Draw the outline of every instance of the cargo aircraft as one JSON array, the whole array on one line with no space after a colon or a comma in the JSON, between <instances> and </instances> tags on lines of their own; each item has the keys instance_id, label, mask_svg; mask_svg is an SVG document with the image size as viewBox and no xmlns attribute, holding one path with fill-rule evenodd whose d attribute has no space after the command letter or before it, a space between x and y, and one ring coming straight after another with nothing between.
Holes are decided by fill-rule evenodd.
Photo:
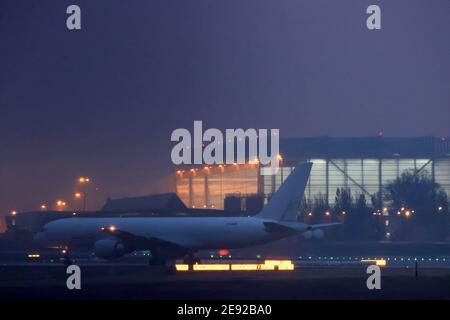
<instances>
[{"instance_id":1,"label":"cargo aircraft","mask_svg":"<svg viewBox=\"0 0 450 320\"><path fill-rule=\"evenodd\" d=\"M323 238L323 229L340 223L333 223L309 225L297 221L297 212L311 171L312 163L305 163L297 166L271 198L268 204L256 216L246 217L127 217L93 218L85 217L60 219L46 224L33 238L38 242L49 247L59 247L72 248L83 247L90 248L97 257L108 260L118 258L135 251L150 250L152 254L151 264L163 264L167 261L182 258L189 262L199 260L194 256L197 251L205 249L233 249L263 244L299 234L303 234L307 238Z\"/></svg>"}]
</instances>

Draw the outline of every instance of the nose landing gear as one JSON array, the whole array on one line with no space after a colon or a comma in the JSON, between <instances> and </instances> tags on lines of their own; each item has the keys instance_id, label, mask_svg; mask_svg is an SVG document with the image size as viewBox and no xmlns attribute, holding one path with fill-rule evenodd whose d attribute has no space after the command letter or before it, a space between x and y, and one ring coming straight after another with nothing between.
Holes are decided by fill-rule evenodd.
<instances>
[{"instance_id":1,"label":"nose landing gear","mask_svg":"<svg viewBox=\"0 0 450 320\"><path fill-rule=\"evenodd\" d=\"M196 264L200 263L200 258L196 257L194 252L189 252L191 253L187 254L183 261L184 264Z\"/></svg>"},{"instance_id":2,"label":"nose landing gear","mask_svg":"<svg viewBox=\"0 0 450 320\"><path fill-rule=\"evenodd\" d=\"M73 260L70 258L69 253L68 247L65 247L61 249L60 252L61 257L60 260L66 267L71 265L73 264Z\"/></svg>"}]
</instances>

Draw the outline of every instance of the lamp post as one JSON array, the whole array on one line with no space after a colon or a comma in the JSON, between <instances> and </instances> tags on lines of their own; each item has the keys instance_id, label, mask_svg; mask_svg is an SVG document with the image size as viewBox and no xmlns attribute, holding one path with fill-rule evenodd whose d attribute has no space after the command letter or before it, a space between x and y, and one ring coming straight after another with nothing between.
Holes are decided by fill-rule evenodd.
<instances>
[{"instance_id":1,"label":"lamp post","mask_svg":"<svg viewBox=\"0 0 450 320\"><path fill-rule=\"evenodd\" d=\"M86 193L84 192L78 192L74 194L74 195L76 199L81 199L82 197L83 201L82 210L85 211L86 211Z\"/></svg>"},{"instance_id":2,"label":"lamp post","mask_svg":"<svg viewBox=\"0 0 450 320\"><path fill-rule=\"evenodd\" d=\"M59 211L63 211L67 204L65 201L60 200L59 199L56 203L57 210Z\"/></svg>"},{"instance_id":3,"label":"lamp post","mask_svg":"<svg viewBox=\"0 0 450 320\"><path fill-rule=\"evenodd\" d=\"M79 199L83 198L83 211L86 211L87 207L87 196L86 187L91 181L92 180L88 177L79 177L78 180L79 183L82 187L83 191L81 192L77 192L75 195L75 197Z\"/></svg>"},{"instance_id":4,"label":"lamp post","mask_svg":"<svg viewBox=\"0 0 450 320\"><path fill-rule=\"evenodd\" d=\"M410 233L409 226L409 220L411 216L411 211L409 210L407 210L405 211L406 223L407 236L409 236L409 231Z\"/></svg>"}]
</instances>

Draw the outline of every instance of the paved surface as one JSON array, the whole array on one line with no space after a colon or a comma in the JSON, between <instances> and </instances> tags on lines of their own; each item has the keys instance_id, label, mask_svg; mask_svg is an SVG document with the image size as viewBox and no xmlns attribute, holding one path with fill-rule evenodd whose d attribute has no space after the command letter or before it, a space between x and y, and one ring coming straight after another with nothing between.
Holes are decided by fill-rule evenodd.
<instances>
[{"instance_id":1,"label":"paved surface","mask_svg":"<svg viewBox=\"0 0 450 320\"><path fill-rule=\"evenodd\" d=\"M167 275L164 268L147 266L140 264L112 264L80 263L82 274L82 290L70 290L66 288L67 273L63 265L39 263L31 264L15 264L11 263L0 266L0 299L43 299L47 298L56 299L431 299L450 299L450 268L420 268L416 278L414 268L398 267L390 267L382 269L382 290L368 290L366 286L367 275L365 267L358 265L319 265L298 264L296 270L292 271L219 272L215 271L203 272L178 273L174 275Z\"/></svg>"}]
</instances>

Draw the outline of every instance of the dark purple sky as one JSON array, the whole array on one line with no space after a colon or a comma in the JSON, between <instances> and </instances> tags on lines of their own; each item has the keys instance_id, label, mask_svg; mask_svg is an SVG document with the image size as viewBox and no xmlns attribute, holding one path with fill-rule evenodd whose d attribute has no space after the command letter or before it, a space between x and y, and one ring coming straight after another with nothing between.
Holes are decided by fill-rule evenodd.
<instances>
[{"instance_id":1,"label":"dark purple sky","mask_svg":"<svg viewBox=\"0 0 450 320\"><path fill-rule=\"evenodd\" d=\"M97 198L150 193L157 190L156 185L171 172L170 157L170 132L179 127L192 128L193 120L203 120L206 127L231 128L280 128L281 137L296 136L370 136L382 129L386 136L450 135L450 0L410 1L241 0L137 0L127 1L109 0L41 1L1 0L0 9L0 211L36 209L42 200L71 199L77 175L91 175L100 189ZM82 8L82 30L73 32L65 28L66 6L77 3ZM382 31L368 31L365 25L366 9L369 4L379 4L382 10Z\"/></svg>"}]
</instances>

